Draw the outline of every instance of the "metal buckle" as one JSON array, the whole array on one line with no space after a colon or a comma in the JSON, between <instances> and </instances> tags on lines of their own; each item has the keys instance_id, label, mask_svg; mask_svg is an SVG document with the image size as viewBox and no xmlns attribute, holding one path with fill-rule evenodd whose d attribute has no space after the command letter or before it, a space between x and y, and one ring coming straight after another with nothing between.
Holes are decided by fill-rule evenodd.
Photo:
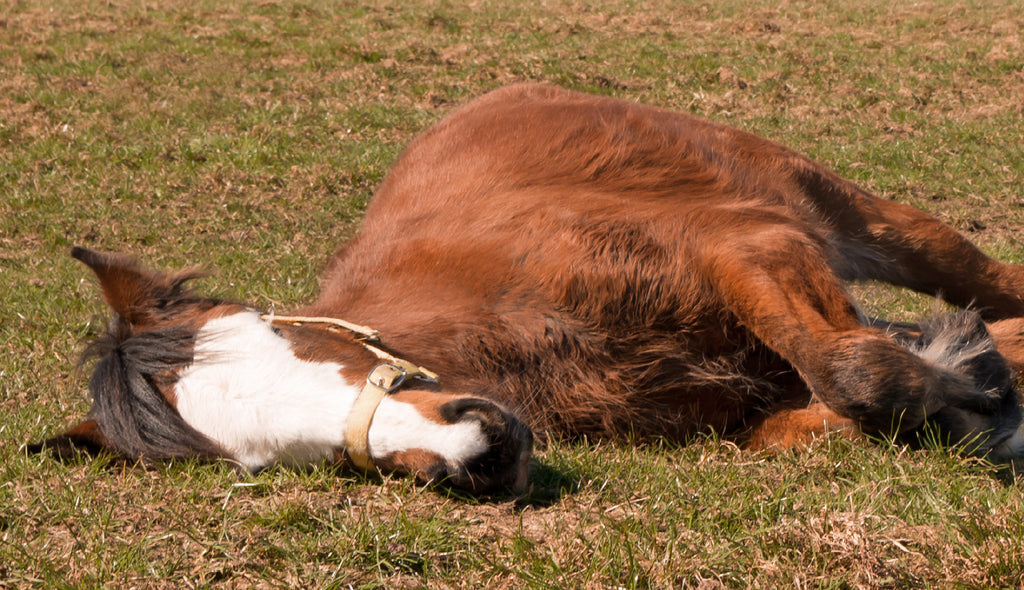
<instances>
[{"instance_id":1,"label":"metal buckle","mask_svg":"<svg viewBox=\"0 0 1024 590\"><path fill-rule=\"evenodd\" d=\"M384 391L390 393L401 386L405 381L409 375L407 370L403 367L392 363L380 363L367 375L367 383Z\"/></svg>"}]
</instances>

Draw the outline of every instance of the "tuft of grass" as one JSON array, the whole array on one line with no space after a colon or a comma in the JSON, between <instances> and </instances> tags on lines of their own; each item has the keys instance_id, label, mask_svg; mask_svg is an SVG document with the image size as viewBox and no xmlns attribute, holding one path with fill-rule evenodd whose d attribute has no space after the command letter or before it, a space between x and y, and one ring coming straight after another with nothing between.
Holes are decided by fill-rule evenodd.
<instances>
[{"instance_id":1,"label":"tuft of grass","mask_svg":"<svg viewBox=\"0 0 1024 590\"><path fill-rule=\"evenodd\" d=\"M942 450L910 451L894 444L861 445L825 438L807 451L770 457L741 452L711 437L688 445L554 442L540 450L526 495L479 499L419 487L405 479L365 477L325 468L300 471L277 469L243 478L226 466L179 462L147 469L102 459L64 464L24 453L23 444L54 434L86 410L85 375L75 365L81 343L102 331L107 314L86 271L66 255L71 244L131 253L158 267L208 266L218 272L198 285L205 292L284 310L311 298L330 252L355 233L368 200L402 148L414 135L475 95L514 81L540 81L695 113L763 135L816 157L877 194L926 209L958 228L996 257L1020 264L1024 250L1016 229L1024 225L1022 122L1024 98L1024 21L1012 0L786 4L752 0L707 3L645 0L452 4L432 1L336 3L319 0L239 0L160 3L46 0L11 3L0 19L0 313L0 587L118 587L533 588L1018 587L1024 584L1024 508L1017 482ZM871 314L910 320L932 307L930 299L874 284L853 287Z\"/></svg>"}]
</instances>

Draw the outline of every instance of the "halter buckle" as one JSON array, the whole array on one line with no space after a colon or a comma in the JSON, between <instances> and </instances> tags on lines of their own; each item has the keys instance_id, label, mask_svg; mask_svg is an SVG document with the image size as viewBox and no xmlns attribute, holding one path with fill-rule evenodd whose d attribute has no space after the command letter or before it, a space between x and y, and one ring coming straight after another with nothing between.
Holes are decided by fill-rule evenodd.
<instances>
[{"instance_id":1,"label":"halter buckle","mask_svg":"<svg viewBox=\"0 0 1024 590\"><path fill-rule=\"evenodd\" d=\"M409 375L407 369L399 365L385 362L377 365L367 376L367 384L380 389L389 394L400 387L405 381Z\"/></svg>"}]
</instances>

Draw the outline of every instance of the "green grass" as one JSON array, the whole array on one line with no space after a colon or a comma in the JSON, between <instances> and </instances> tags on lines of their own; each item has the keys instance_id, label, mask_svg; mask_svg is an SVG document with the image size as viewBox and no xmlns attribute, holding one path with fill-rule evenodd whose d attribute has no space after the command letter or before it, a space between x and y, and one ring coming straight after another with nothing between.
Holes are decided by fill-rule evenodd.
<instances>
[{"instance_id":1,"label":"green grass","mask_svg":"<svg viewBox=\"0 0 1024 590\"><path fill-rule=\"evenodd\" d=\"M66 256L71 244L129 252L160 268L204 265L218 271L199 285L206 292L285 310L312 297L328 254L355 233L367 202L400 150L418 132L473 96L514 81L541 81L687 111L759 133L810 154L876 193L932 211L1001 259L1023 263L1024 187L1024 16L1012 0L906 3L871 0L799 3L634 1L480 3L271 1L121 2L12 2L0 16L0 408L0 587L651 588L700 587L1018 587L1024 584L1024 509L1020 485L950 453L824 440L810 452L761 457L709 438L689 445L552 444L540 450L526 496L480 501L390 478L375 479L329 469L272 471L242 478L229 468L181 462L146 470L102 460L66 464L24 453L23 444L54 433L87 410L84 373L75 366L82 342L102 331L107 314L86 270ZM868 284L854 290L872 313L906 320L931 308L929 299Z\"/></svg>"}]
</instances>

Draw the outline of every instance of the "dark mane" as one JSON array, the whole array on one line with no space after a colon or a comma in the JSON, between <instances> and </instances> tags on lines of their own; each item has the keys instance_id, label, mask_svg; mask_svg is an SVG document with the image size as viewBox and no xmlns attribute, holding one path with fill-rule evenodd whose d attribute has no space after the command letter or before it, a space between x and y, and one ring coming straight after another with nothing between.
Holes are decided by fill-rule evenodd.
<instances>
[{"instance_id":1,"label":"dark mane","mask_svg":"<svg viewBox=\"0 0 1024 590\"><path fill-rule=\"evenodd\" d=\"M109 444L131 459L157 460L184 457L215 459L224 456L224 452L211 440L188 425L161 392L159 386L169 387L174 381L174 371L192 363L196 333L194 329L180 324L133 334L124 318L115 315L111 321L106 335L90 345L85 352L84 359L99 357L89 385L93 406L89 416L97 421Z\"/></svg>"}]
</instances>

